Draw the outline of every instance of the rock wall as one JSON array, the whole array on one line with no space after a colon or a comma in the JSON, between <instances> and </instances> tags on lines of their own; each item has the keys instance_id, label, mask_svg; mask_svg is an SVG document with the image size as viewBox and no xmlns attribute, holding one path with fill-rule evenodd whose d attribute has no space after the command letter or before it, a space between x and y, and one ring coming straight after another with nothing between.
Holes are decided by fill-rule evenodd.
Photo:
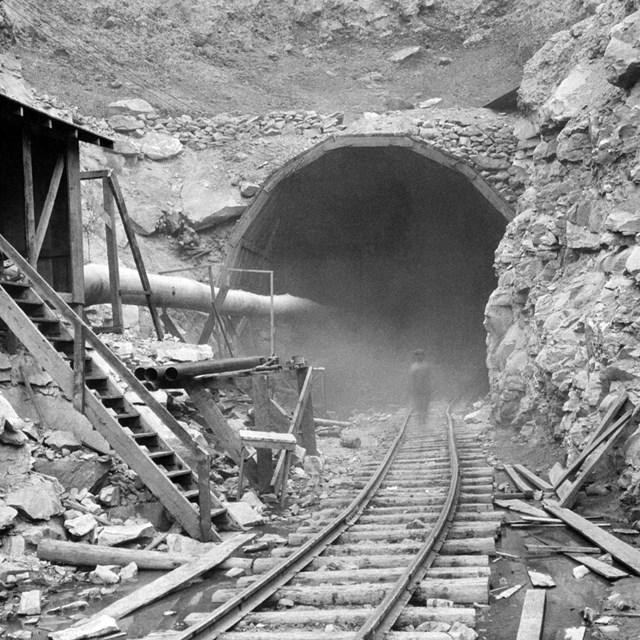
<instances>
[{"instance_id":1,"label":"rock wall","mask_svg":"<svg viewBox=\"0 0 640 640\"><path fill-rule=\"evenodd\" d=\"M599 417L598 409L607 396L625 389L634 403L640 402L640 85L636 85L640 72L640 15L638 2L611 0L592 7L593 15L554 36L528 63L518 98L527 117L514 128L520 139L521 162L529 166L526 187L517 204L517 211L495 256L499 283L486 308L488 356L494 412L498 422L531 429L544 428L563 441L571 456L583 444Z\"/></svg>"}]
</instances>

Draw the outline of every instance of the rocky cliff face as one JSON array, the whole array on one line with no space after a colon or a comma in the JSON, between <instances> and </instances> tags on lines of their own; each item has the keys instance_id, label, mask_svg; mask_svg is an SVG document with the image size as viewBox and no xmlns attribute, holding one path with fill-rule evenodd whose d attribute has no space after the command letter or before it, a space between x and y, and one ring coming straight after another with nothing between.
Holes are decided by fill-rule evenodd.
<instances>
[{"instance_id":1,"label":"rocky cliff face","mask_svg":"<svg viewBox=\"0 0 640 640\"><path fill-rule=\"evenodd\" d=\"M518 97L528 118L517 125L521 163L528 166L528 182L517 204L517 212L495 256L499 283L487 306L488 359L495 416L502 423L525 427L525 434L544 427L563 440L571 455L584 442L600 416L598 412L607 396L625 389L636 405L640 400L640 91L640 10L636 1L610 0L591 7L592 16L553 36L529 61ZM631 468L640 467L640 457L628 451Z\"/></svg>"}]
</instances>

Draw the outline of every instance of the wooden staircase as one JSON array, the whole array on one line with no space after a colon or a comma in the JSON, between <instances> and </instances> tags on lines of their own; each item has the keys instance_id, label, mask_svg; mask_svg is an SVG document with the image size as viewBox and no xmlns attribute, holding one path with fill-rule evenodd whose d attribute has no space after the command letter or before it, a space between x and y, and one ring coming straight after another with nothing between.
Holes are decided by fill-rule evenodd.
<instances>
[{"instance_id":1,"label":"wooden staircase","mask_svg":"<svg viewBox=\"0 0 640 640\"><path fill-rule=\"evenodd\" d=\"M146 404L196 454L201 452L182 426L162 407L88 327L20 256L9 255L20 268L23 276L18 282L0 278L0 319L16 337L33 355L69 398L77 391L77 373L74 369L74 335L84 335L86 348L83 362L84 388L84 413L94 427L175 518L189 535L196 538L204 538L202 520L197 506L200 495L197 475L156 431L151 420L138 411L116 384L116 375L129 385L129 392L134 392L142 404ZM225 516L227 510L212 493L210 499L211 520ZM0 236L0 250L7 255L6 240ZM212 524L212 537L220 539Z\"/></svg>"}]
</instances>

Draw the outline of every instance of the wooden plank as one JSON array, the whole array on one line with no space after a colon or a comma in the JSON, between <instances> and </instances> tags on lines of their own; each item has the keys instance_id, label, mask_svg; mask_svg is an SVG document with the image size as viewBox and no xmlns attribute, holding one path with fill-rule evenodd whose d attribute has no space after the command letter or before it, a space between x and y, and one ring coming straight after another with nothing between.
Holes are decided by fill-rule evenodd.
<instances>
[{"instance_id":1,"label":"wooden plank","mask_svg":"<svg viewBox=\"0 0 640 640\"><path fill-rule=\"evenodd\" d=\"M628 573L590 556L570 553L565 553L565 555L580 564L582 564L594 572L610 580L615 580L626 577L630 577Z\"/></svg>"},{"instance_id":2,"label":"wooden plank","mask_svg":"<svg viewBox=\"0 0 640 640\"><path fill-rule=\"evenodd\" d=\"M211 505L210 466L210 455L200 447L197 462L197 470L199 498L200 536L201 542L209 542L213 539L211 524Z\"/></svg>"},{"instance_id":3,"label":"wooden plank","mask_svg":"<svg viewBox=\"0 0 640 640\"><path fill-rule=\"evenodd\" d=\"M152 603L210 570L214 568L225 560L240 547L246 544L255 537L255 534L239 534L215 547L207 553L196 558L191 562L181 566L135 591L128 594L100 611L96 615L108 615L117 620L122 618L143 607Z\"/></svg>"},{"instance_id":4,"label":"wooden plank","mask_svg":"<svg viewBox=\"0 0 640 640\"><path fill-rule=\"evenodd\" d=\"M269 493L271 489L271 480L273 472L273 461L272 446L268 445L270 427L268 381L267 375L261 374L251 376L251 389L250 394L253 402L254 414L254 426L257 431L241 430L239 434L244 447L248 444L257 448L258 488L260 493ZM266 436L262 439L258 434Z\"/></svg>"},{"instance_id":5,"label":"wooden plank","mask_svg":"<svg viewBox=\"0 0 640 640\"><path fill-rule=\"evenodd\" d=\"M571 475L579 471L583 463L600 444L606 441L620 430L632 415L631 411L624 413L615 423L601 433L598 437L594 438L590 445L586 446L576 460L555 479L554 486L562 484L565 480L569 479Z\"/></svg>"},{"instance_id":6,"label":"wooden plank","mask_svg":"<svg viewBox=\"0 0 640 640\"><path fill-rule=\"evenodd\" d=\"M527 482L522 479L518 473L514 470L512 466L508 464L504 464L504 470L507 474L516 488L522 493L524 494L525 498L533 498L534 489Z\"/></svg>"},{"instance_id":7,"label":"wooden plank","mask_svg":"<svg viewBox=\"0 0 640 640\"><path fill-rule=\"evenodd\" d=\"M110 169L101 170L85 171L80 173L80 180L99 179L103 179L109 177L113 171Z\"/></svg>"},{"instance_id":8,"label":"wooden plank","mask_svg":"<svg viewBox=\"0 0 640 640\"><path fill-rule=\"evenodd\" d=\"M630 569L636 574L640 576L640 551L624 542L570 510L548 502L544 504L546 510L601 548L608 552L619 562Z\"/></svg>"},{"instance_id":9,"label":"wooden plank","mask_svg":"<svg viewBox=\"0 0 640 640\"><path fill-rule=\"evenodd\" d=\"M219 290L216 296L213 268L210 264L208 269L208 273L210 288L212 312L217 322L217 327L224 340L226 346L230 357L234 357L233 350L223 320L218 310L222 307L218 304L218 299L224 301L228 292Z\"/></svg>"},{"instance_id":10,"label":"wooden plank","mask_svg":"<svg viewBox=\"0 0 640 640\"><path fill-rule=\"evenodd\" d=\"M295 436L292 434L285 434L274 432L269 432L245 430L240 430L239 434L242 444L255 447L262 446L272 448L279 448L287 450L295 450L297 443Z\"/></svg>"},{"instance_id":11,"label":"wooden plank","mask_svg":"<svg viewBox=\"0 0 640 640\"><path fill-rule=\"evenodd\" d=\"M520 622L519 628L517 633L516 640L540 640L542 636L546 596L546 589L531 589L526 591Z\"/></svg>"},{"instance_id":12,"label":"wooden plank","mask_svg":"<svg viewBox=\"0 0 640 640\"><path fill-rule=\"evenodd\" d=\"M542 478L541 478L527 468L521 464L514 464L513 467L519 475L523 477L527 481L539 489L543 491L554 491L554 487L549 483Z\"/></svg>"},{"instance_id":13,"label":"wooden plank","mask_svg":"<svg viewBox=\"0 0 640 640\"><path fill-rule=\"evenodd\" d=\"M103 207L109 221L109 225L105 223L105 232L110 285L110 296L112 312L112 324L116 327L123 327L123 320L122 303L120 293L120 281L116 224L114 200L107 179L102 179L103 203Z\"/></svg>"},{"instance_id":14,"label":"wooden plank","mask_svg":"<svg viewBox=\"0 0 640 640\"><path fill-rule=\"evenodd\" d=\"M617 439L624 429L627 421L631 417L631 412L628 412L618 421L613 426L619 425L616 430L611 432L607 439L598 445L587 458L581 469L579 474L573 483L569 492L562 496L559 502L559 506L571 508L580 489L600 460L605 455L611 450Z\"/></svg>"},{"instance_id":15,"label":"wooden plank","mask_svg":"<svg viewBox=\"0 0 640 640\"><path fill-rule=\"evenodd\" d=\"M68 139L66 153L66 177L69 211L69 226L71 257L72 299L75 304L84 304L84 276L82 210L81 191L79 173L79 146L77 140Z\"/></svg>"},{"instance_id":16,"label":"wooden plank","mask_svg":"<svg viewBox=\"0 0 640 640\"><path fill-rule=\"evenodd\" d=\"M225 451L238 465L241 457L241 445L240 438L237 433L230 427L208 391L202 383L194 382L190 382L184 387L202 416L213 433L214 436L221 449Z\"/></svg>"},{"instance_id":17,"label":"wooden plank","mask_svg":"<svg viewBox=\"0 0 640 640\"><path fill-rule=\"evenodd\" d=\"M313 387L313 369L309 367L306 369L298 369L297 374L298 387L300 395L306 397L301 412L299 429L300 433L299 444L306 449L308 455L318 456L316 440L315 425L313 418L312 387ZM296 430L293 434L297 436Z\"/></svg>"},{"instance_id":18,"label":"wooden plank","mask_svg":"<svg viewBox=\"0 0 640 640\"><path fill-rule=\"evenodd\" d=\"M204 325L200 336L198 340L198 344L206 344L210 337L215 326L215 317L212 310L210 314L208 315Z\"/></svg>"},{"instance_id":19,"label":"wooden plank","mask_svg":"<svg viewBox=\"0 0 640 640\"><path fill-rule=\"evenodd\" d=\"M609 425L616 417L628 399L628 395L626 391L622 391L618 397L607 410L600 423L592 433L584 449L588 449L592 447L596 439L606 430Z\"/></svg>"},{"instance_id":20,"label":"wooden plank","mask_svg":"<svg viewBox=\"0 0 640 640\"><path fill-rule=\"evenodd\" d=\"M37 230L35 235L34 252L32 263L36 265L43 244L50 221L64 169L65 161L64 156L60 155L57 160L53 172L48 191L38 223Z\"/></svg>"},{"instance_id":21,"label":"wooden plank","mask_svg":"<svg viewBox=\"0 0 640 640\"><path fill-rule=\"evenodd\" d=\"M519 512L531 516L543 518L548 518L547 513L543 510L532 506L521 500L501 500L496 498L493 502L497 506Z\"/></svg>"},{"instance_id":22,"label":"wooden plank","mask_svg":"<svg viewBox=\"0 0 640 640\"><path fill-rule=\"evenodd\" d=\"M73 359L74 364L73 371L74 380L73 399L73 405L76 410L84 415L85 395L85 356L86 352L85 348L84 329L83 324L77 324L74 328Z\"/></svg>"},{"instance_id":23,"label":"wooden plank","mask_svg":"<svg viewBox=\"0 0 640 640\"><path fill-rule=\"evenodd\" d=\"M566 481L561 484L558 483L559 478L561 477L564 471L560 463L556 462L553 467L549 471L549 477L551 481L555 488L556 493L560 499L566 496L571 490L571 482Z\"/></svg>"},{"instance_id":24,"label":"wooden plank","mask_svg":"<svg viewBox=\"0 0 640 640\"><path fill-rule=\"evenodd\" d=\"M168 313L168 309L164 308L160 316L165 328L167 328L169 332L181 342L186 344L187 340L186 339L170 317Z\"/></svg>"},{"instance_id":25,"label":"wooden plank","mask_svg":"<svg viewBox=\"0 0 640 640\"><path fill-rule=\"evenodd\" d=\"M25 232L27 255L28 262L35 266L35 241L36 235L35 212L34 193L31 131L27 129L23 129L22 134L22 153L23 175L24 208L25 216Z\"/></svg>"},{"instance_id":26,"label":"wooden plank","mask_svg":"<svg viewBox=\"0 0 640 640\"><path fill-rule=\"evenodd\" d=\"M151 288L144 263L131 222L124 198L117 180L111 173L107 178L108 183L117 205L134 260L136 267L138 271L147 301L147 303L158 338L162 340L164 335L157 309L153 300Z\"/></svg>"}]
</instances>

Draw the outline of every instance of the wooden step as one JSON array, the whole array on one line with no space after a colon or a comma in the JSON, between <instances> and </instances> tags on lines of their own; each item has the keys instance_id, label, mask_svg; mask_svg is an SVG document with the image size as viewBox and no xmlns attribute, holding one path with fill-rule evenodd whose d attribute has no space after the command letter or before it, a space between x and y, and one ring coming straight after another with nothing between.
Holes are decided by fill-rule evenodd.
<instances>
[{"instance_id":1,"label":"wooden step","mask_svg":"<svg viewBox=\"0 0 640 640\"><path fill-rule=\"evenodd\" d=\"M89 371L95 383L103 386L99 397L85 386L83 413L91 423L129 467L136 472L141 480L192 537L201 538L202 530L197 504L193 504L185 495L187 491L199 494L196 476L174 450L171 471L157 464L143 445L154 445L157 451L173 450L153 428L151 423L124 398L110 372L116 375L127 375L126 367L110 354L106 358L110 368L105 372L91 356L92 346L86 343L83 373ZM34 286L4 281L0 287L0 318L21 343L34 355L67 397L77 397L77 382L71 361L74 345L74 339L68 327L60 322L55 335L48 335L43 332L46 322L39 326L12 295L29 296L29 303L22 305L31 309L39 302L41 307L47 308L43 296L64 314L72 313L64 302L30 266L11 247L11 256L30 278ZM117 413L103 404L109 402L122 403L122 410ZM211 506L219 510L222 506L216 496L212 495ZM87 334L96 346L100 346L89 327L85 327ZM3 251L9 252L10 247L6 246ZM131 432L131 428L138 430L137 434ZM48 311L41 316L52 315Z\"/></svg>"}]
</instances>

